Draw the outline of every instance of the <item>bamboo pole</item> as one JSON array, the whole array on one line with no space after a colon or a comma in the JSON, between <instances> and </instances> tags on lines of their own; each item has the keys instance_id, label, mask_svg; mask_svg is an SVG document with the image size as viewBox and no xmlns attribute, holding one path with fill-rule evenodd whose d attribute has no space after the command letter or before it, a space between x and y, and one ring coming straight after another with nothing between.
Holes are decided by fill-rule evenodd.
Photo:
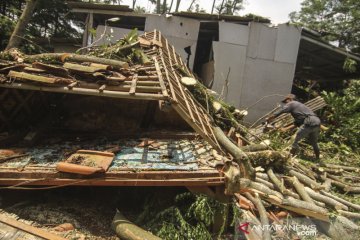
<instances>
[{"instance_id":1,"label":"bamboo pole","mask_svg":"<svg viewBox=\"0 0 360 240\"><path fill-rule=\"evenodd\" d=\"M149 100L167 100L164 96L160 94L142 93L137 93L133 95L129 95L128 92L124 92L104 90L103 92L99 92L98 89L87 89L75 87L71 89L64 87L52 87L38 86L22 83L18 83L6 84L0 84L0 87L17 89L32 90L50 92L62 93L77 94L84 95L101 96L106 97L119 98Z\"/></svg>"}]
</instances>

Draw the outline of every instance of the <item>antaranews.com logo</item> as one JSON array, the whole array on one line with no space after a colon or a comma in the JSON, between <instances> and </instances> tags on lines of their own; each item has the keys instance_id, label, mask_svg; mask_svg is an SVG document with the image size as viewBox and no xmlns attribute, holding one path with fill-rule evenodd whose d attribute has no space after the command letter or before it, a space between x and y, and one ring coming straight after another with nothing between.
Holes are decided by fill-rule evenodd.
<instances>
[{"instance_id":1,"label":"antaranews.com logo","mask_svg":"<svg viewBox=\"0 0 360 240\"><path fill-rule=\"evenodd\" d=\"M304 237L314 237L318 235L317 229L315 224L303 223L297 223L291 222L293 223L278 224L260 225L254 224L250 222L244 222L238 224L235 228L235 235L233 239L240 240L247 239L246 235L261 236L263 231L269 231L274 234L281 232L283 233L287 233L291 232L301 238Z\"/></svg>"}]
</instances>

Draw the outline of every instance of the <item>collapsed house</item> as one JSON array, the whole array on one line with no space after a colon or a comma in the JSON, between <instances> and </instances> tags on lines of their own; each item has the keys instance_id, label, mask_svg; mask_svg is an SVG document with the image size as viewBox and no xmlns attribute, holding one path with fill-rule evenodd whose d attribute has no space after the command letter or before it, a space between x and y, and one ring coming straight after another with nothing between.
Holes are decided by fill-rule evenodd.
<instances>
[{"instance_id":1,"label":"collapsed house","mask_svg":"<svg viewBox=\"0 0 360 240\"><path fill-rule=\"evenodd\" d=\"M336 87L341 80L360 77L360 70L351 73L343 70L344 61L348 58L360 63L360 57L345 50L333 46L320 40L320 35L310 30L286 23L273 27L268 19L254 16L249 17L183 12L161 15L135 12L127 6L107 6L99 4L72 2L68 1L68 6L75 15L77 19L85 24L85 29L83 37L83 46L93 43L99 45L110 42L115 42L124 36L132 29L137 28L140 32L158 29L175 48L189 68L197 74L205 85L221 95L222 99L240 109L247 109L249 113L245 118L246 122L250 125L273 109L283 96L291 92L299 96L306 94L295 86L300 84L310 88L317 84L324 88ZM96 29L96 36L89 33L87 29ZM108 19L119 19L113 22Z\"/></svg>"},{"instance_id":2,"label":"collapsed house","mask_svg":"<svg viewBox=\"0 0 360 240\"><path fill-rule=\"evenodd\" d=\"M161 32L155 30L139 36L130 35L112 46L92 48L87 55L67 53L48 53L36 55L25 55L14 49L0 53L0 107L1 133L0 184L15 189L25 189L31 186L146 186L185 186L191 191L204 193L221 201L229 201L229 196L235 195L239 206L244 212L245 220L256 225L259 221L252 212L257 211L263 225L269 224L268 215L274 225L281 222L278 216L269 214L274 210L285 209L292 215L311 217L324 225L329 236L343 236L359 228L347 218L359 219L360 206L331 194L330 189L331 184L348 193L359 193L359 187L350 182L344 182L339 176L349 176L360 172L356 167L329 165L320 169L316 163L306 167L287 153L271 149L266 141L242 125L238 110L214 97L197 79ZM269 239L270 229L253 233L255 238ZM325 105L321 98L309 103L315 110ZM342 222L334 227L331 223L332 211L336 211L336 219ZM275 122L287 121L287 117L282 117ZM268 214L263 204L272 209Z\"/></svg>"},{"instance_id":3,"label":"collapsed house","mask_svg":"<svg viewBox=\"0 0 360 240\"><path fill-rule=\"evenodd\" d=\"M174 69L175 65L191 74L167 40L162 37L159 31L142 35L141 44L147 48L144 52L152 60L147 64L130 66L125 62L109 60L108 65L94 63L94 59L82 59L82 61L93 61L89 66L69 62L79 62L70 55L58 55L66 61L62 67L36 62L31 65L21 63L15 64L2 62L1 107L2 146L19 142L19 147L9 154L9 159L1 159L1 185L22 184L29 180L32 185L61 185L65 184L96 185L132 185L141 186L152 185L167 186L188 185L223 185L223 178L215 168L211 167L212 149L222 152L220 147L213 134L211 120L207 113L180 84L180 72ZM105 150L113 145L120 146L121 151L107 173L99 179L79 180L56 171L56 163L66 158L69 151L84 149ZM73 136L72 141L57 140L56 138L68 134ZM193 133L189 132L192 127L203 139L198 139ZM18 139L24 139L23 145L32 147L24 149ZM38 148L34 143L38 141L43 143ZM201 158L205 165L197 164ZM157 44L155 49L150 48L153 44ZM126 139L119 142L118 138ZM47 56L41 56L43 61ZM141 141L138 139L150 139Z\"/></svg>"}]
</instances>

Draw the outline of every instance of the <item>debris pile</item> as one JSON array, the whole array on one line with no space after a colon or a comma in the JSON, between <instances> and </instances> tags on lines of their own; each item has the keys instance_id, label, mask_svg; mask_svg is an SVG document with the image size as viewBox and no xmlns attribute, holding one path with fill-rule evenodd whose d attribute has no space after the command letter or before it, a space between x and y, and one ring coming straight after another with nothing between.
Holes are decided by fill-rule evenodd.
<instances>
[{"instance_id":1,"label":"debris pile","mask_svg":"<svg viewBox=\"0 0 360 240\"><path fill-rule=\"evenodd\" d=\"M162 111L172 108L205 140L213 147L213 154L220 164L226 180L226 194L235 196L239 207L244 211L243 217L250 222L260 222L264 225L281 223L281 216L301 216L310 217L326 225L323 232L335 238L360 228L348 219L360 219L360 205L348 201L330 192L334 187L347 194L360 193L359 180L360 168L328 164L321 166L315 163L305 164L284 151L272 149L272 143L262 137L264 125L251 130L240 123L246 111L240 110L221 101L200 83L161 33L156 30L137 37L133 32L114 45L90 48L88 55L51 53L28 56L15 49L0 53L0 87L112 97L134 99L157 100ZM326 105L321 98L316 98L307 104L316 111ZM285 115L275 121L274 129L290 123L290 117ZM264 229L258 238L269 239L271 234L281 235L285 233ZM339 224L329 224L334 218ZM116 229L121 228L117 224Z\"/></svg>"}]
</instances>

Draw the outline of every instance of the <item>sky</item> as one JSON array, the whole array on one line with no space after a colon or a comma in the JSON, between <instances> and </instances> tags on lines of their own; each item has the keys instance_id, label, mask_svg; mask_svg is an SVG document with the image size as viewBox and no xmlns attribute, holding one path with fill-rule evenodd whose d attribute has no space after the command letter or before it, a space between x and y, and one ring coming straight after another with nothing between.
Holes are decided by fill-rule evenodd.
<instances>
[{"instance_id":1,"label":"sky","mask_svg":"<svg viewBox=\"0 0 360 240\"><path fill-rule=\"evenodd\" d=\"M295 11L299 11L301 7L301 0L245 0L244 9L239 12L239 15L243 15L251 13L265 17L270 18L273 24L285 23L289 21L288 13ZM206 12L211 12L212 0L196 0L200 7L206 10ZM156 5L150 4L148 0L137 0L137 5L144 7L149 11L152 11ZM182 0L180 6L180 10L185 11L189 6L192 0ZM132 0L123 0L121 4L132 6ZM221 0L216 0L217 4L221 3ZM174 0L173 11L175 8L175 4L176 0ZM170 4L171 0L167 0L168 4Z\"/></svg>"}]
</instances>

